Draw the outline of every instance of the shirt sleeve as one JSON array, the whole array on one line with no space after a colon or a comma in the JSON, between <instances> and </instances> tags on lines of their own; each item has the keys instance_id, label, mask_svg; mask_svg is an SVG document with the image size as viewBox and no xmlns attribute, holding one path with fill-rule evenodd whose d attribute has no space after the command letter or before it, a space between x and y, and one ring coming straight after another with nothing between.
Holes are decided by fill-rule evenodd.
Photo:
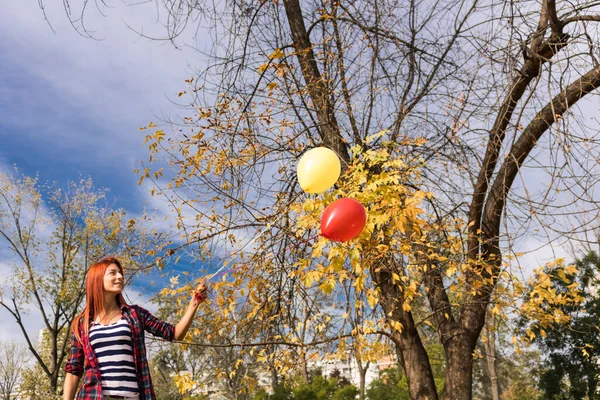
<instances>
[{"instance_id":1,"label":"shirt sleeve","mask_svg":"<svg viewBox=\"0 0 600 400\"><path fill-rule=\"evenodd\" d=\"M71 349L69 357L67 362L65 366L65 372L81 377L83 373L84 353L82 345L77 339L74 333L71 332Z\"/></svg>"},{"instance_id":2,"label":"shirt sleeve","mask_svg":"<svg viewBox=\"0 0 600 400\"><path fill-rule=\"evenodd\" d=\"M153 315L147 310L141 307L137 306L142 321L144 326L144 330L152 334L152 335L161 337L169 341L174 340L175 332L175 327L174 325L161 320L157 318Z\"/></svg>"}]
</instances>

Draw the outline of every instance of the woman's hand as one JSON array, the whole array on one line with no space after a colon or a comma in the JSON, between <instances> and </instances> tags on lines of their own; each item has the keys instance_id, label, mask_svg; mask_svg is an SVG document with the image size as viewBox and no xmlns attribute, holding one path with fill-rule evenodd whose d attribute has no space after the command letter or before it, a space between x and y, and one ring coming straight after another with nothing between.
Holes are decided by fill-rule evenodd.
<instances>
[{"instance_id":1,"label":"woman's hand","mask_svg":"<svg viewBox=\"0 0 600 400\"><path fill-rule=\"evenodd\" d=\"M193 290L189 306L188 306L186 311L182 318L175 326L175 331L174 340L183 340L185 337L191 325L194 318L196 312L200 304L201 303L206 300L207 296L208 287L205 281L201 281L194 291Z\"/></svg>"},{"instance_id":2,"label":"woman's hand","mask_svg":"<svg viewBox=\"0 0 600 400\"><path fill-rule=\"evenodd\" d=\"M201 303L206 300L207 297L208 287L206 283L207 282L201 281L193 292L192 298L191 300L191 304L196 307Z\"/></svg>"}]
</instances>

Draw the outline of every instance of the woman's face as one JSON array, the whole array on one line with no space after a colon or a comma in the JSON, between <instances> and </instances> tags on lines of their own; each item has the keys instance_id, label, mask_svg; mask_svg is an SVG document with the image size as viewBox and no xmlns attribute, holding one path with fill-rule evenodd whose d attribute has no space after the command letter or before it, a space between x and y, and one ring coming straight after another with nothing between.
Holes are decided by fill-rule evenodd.
<instances>
[{"instance_id":1,"label":"woman's face","mask_svg":"<svg viewBox=\"0 0 600 400\"><path fill-rule=\"evenodd\" d=\"M103 287L104 291L117 294L122 292L124 285L124 278L116 264L112 264L107 267L104 275L103 282Z\"/></svg>"}]
</instances>

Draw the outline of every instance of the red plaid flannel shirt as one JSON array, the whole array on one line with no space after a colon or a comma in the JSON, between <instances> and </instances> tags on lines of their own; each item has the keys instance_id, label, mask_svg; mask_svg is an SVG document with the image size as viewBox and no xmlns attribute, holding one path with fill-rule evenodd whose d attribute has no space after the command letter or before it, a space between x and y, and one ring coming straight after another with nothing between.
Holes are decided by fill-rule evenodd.
<instances>
[{"instance_id":1,"label":"red plaid flannel shirt","mask_svg":"<svg viewBox=\"0 0 600 400\"><path fill-rule=\"evenodd\" d=\"M135 305L121 307L123 315L128 322L131 329L133 346L140 396L140 400L152 400L156 399L151 379L149 366L146 353L144 330L170 341L174 340L175 326L160 320L143 308ZM78 400L103 399L102 393L100 369L89 338L84 336L83 323L79 327L83 343L78 342L73 333L71 337L71 352L64 371L80 377L84 375L83 383L77 397Z\"/></svg>"}]
</instances>

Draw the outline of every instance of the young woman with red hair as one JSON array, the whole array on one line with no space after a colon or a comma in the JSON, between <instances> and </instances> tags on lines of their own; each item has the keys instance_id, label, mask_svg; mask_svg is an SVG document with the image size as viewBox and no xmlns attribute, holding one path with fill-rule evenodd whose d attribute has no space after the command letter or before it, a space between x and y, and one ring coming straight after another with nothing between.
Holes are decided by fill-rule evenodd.
<instances>
[{"instance_id":1,"label":"young woman with red hair","mask_svg":"<svg viewBox=\"0 0 600 400\"><path fill-rule=\"evenodd\" d=\"M78 395L78 399L124 399L155 400L155 395L151 380L144 339L144 330L170 341L183 339L188 331L199 305L206 297L207 286L200 284L194 293L182 319L175 325L159 320L146 310L136 305L127 305L123 297L124 279L123 269L118 259L110 257L104 259L93 265L87 273L86 284L86 304L83 312L75 318L72 325L71 352L65 368L66 372L63 395L63 400L73 400L80 380L84 375L83 383Z\"/></svg>"}]
</instances>

